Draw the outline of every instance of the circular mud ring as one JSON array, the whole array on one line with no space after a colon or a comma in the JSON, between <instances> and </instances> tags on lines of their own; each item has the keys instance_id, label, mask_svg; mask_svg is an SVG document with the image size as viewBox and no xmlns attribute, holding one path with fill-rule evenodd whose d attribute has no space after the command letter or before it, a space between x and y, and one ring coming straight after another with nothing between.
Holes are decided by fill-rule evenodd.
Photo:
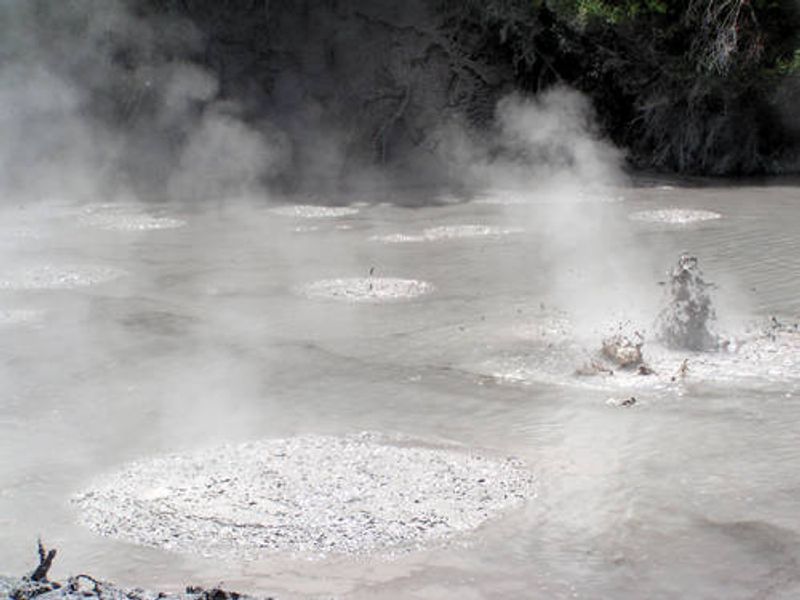
<instances>
[{"instance_id":1,"label":"circular mud ring","mask_svg":"<svg viewBox=\"0 0 800 600\"><path fill-rule=\"evenodd\" d=\"M683 225L719 219L721 218L721 214L712 211L687 209L659 209L636 212L628 216L633 221L672 225Z\"/></svg>"},{"instance_id":2,"label":"circular mud ring","mask_svg":"<svg viewBox=\"0 0 800 600\"><path fill-rule=\"evenodd\" d=\"M185 226L186 222L180 219L160 216L154 216L145 212L145 206L131 203L106 203L85 206L79 220L82 225L110 231L132 232L139 231L149 231L180 228Z\"/></svg>"},{"instance_id":3,"label":"circular mud ring","mask_svg":"<svg viewBox=\"0 0 800 600\"><path fill-rule=\"evenodd\" d=\"M0 290L48 290L71 289L91 286L111 281L125 275L124 271L112 267L98 266L64 266L42 265L23 269L19 269L0 274Z\"/></svg>"},{"instance_id":4,"label":"circular mud ring","mask_svg":"<svg viewBox=\"0 0 800 600\"><path fill-rule=\"evenodd\" d=\"M148 546L208 556L254 559L278 552L304 558L320 558L329 555L362 555L391 550L408 549L470 531L507 509L520 505L530 493L531 477L516 460L487 458L460 448L425 445L407 440L393 440L370 433L346 437L304 436L227 446L185 455L173 455L132 464L98 481L91 489L73 499L80 511L80 521L97 533Z\"/></svg>"},{"instance_id":5,"label":"circular mud ring","mask_svg":"<svg viewBox=\"0 0 800 600\"><path fill-rule=\"evenodd\" d=\"M288 205L271 209L272 213L283 216L301 218L333 218L356 215L359 211L358 208L350 207L338 207L311 205Z\"/></svg>"},{"instance_id":6,"label":"circular mud ring","mask_svg":"<svg viewBox=\"0 0 800 600\"><path fill-rule=\"evenodd\" d=\"M523 232L523 228L507 228L483 225L451 225L429 228L425 229L421 234L391 234L371 237L370 240L385 243L408 243L486 237L499 237Z\"/></svg>"},{"instance_id":7,"label":"circular mud ring","mask_svg":"<svg viewBox=\"0 0 800 600\"><path fill-rule=\"evenodd\" d=\"M433 286L424 281L410 279L388 278L377 277L373 278L357 278L327 279L310 283L300 289L300 293L310 298L321 299L330 299L349 302L372 302L377 303L416 298L432 291Z\"/></svg>"},{"instance_id":8,"label":"circular mud ring","mask_svg":"<svg viewBox=\"0 0 800 600\"><path fill-rule=\"evenodd\" d=\"M180 228L185 226L186 222L182 220L168 217L159 217L143 214L126 214L89 214L82 217L80 222L84 225L109 231L133 232L138 231L148 231L172 229Z\"/></svg>"}]
</instances>

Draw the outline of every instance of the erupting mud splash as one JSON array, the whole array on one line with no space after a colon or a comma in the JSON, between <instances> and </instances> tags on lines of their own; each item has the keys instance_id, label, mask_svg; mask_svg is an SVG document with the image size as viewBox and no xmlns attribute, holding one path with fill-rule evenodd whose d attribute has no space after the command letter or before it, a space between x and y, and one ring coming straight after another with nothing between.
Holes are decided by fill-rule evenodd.
<instances>
[{"instance_id":1,"label":"erupting mud splash","mask_svg":"<svg viewBox=\"0 0 800 600\"><path fill-rule=\"evenodd\" d=\"M329 299L351 302L377 303L397 300L410 299L430 293L433 289L432 285L424 281L408 279L377 277L367 277L363 278L348 278L320 280L306 285L299 289L300 293L310 298Z\"/></svg>"},{"instance_id":2,"label":"erupting mud splash","mask_svg":"<svg viewBox=\"0 0 800 600\"><path fill-rule=\"evenodd\" d=\"M125 275L124 271L112 267L84 265L40 265L24 269L20 268L0 274L0 289L11 290L47 290L70 289L91 286L111 281Z\"/></svg>"},{"instance_id":3,"label":"erupting mud splash","mask_svg":"<svg viewBox=\"0 0 800 600\"><path fill-rule=\"evenodd\" d=\"M288 205L271 209L272 213L283 216L301 218L333 218L356 215L360 209L353 207L339 207L308 205Z\"/></svg>"},{"instance_id":4,"label":"erupting mud splash","mask_svg":"<svg viewBox=\"0 0 800 600\"><path fill-rule=\"evenodd\" d=\"M109 204L103 204L86 208L80 218L80 222L84 225L110 231L149 231L180 228L186 225L185 221L169 217L151 215L144 212L137 206L133 206Z\"/></svg>"},{"instance_id":5,"label":"erupting mud splash","mask_svg":"<svg viewBox=\"0 0 800 600\"><path fill-rule=\"evenodd\" d=\"M670 209L648 210L634 213L629 216L630 220L651 223L655 223L673 225L683 225L712 220L721 219L721 214L706 210L680 209L672 208Z\"/></svg>"},{"instance_id":6,"label":"erupting mud splash","mask_svg":"<svg viewBox=\"0 0 800 600\"><path fill-rule=\"evenodd\" d=\"M570 386L613 391L638 390L682 393L686 384L710 386L736 386L739 390L749 387L762 390L772 387L783 391L800 389L800 330L790 327L774 330L764 326L719 350L711 352L681 352L668 349L657 343L646 343L642 349L642 362L635 368L619 365L603 356L602 351L593 351L573 339L564 339L547 343L531 344L520 350L512 350L476 365L475 370L500 382L525 385L540 384Z\"/></svg>"},{"instance_id":7,"label":"erupting mud splash","mask_svg":"<svg viewBox=\"0 0 800 600\"><path fill-rule=\"evenodd\" d=\"M508 228L484 225L449 225L424 229L421 234L395 234L372 236L369 240L385 243L406 243L427 242L466 238L493 237L499 237L507 235L522 233L524 229L514 227Z\"/></svg>"},{"instance_id":8,"label":"erupting mud splash","mask_svg":"<svg viewBox=\"0 0 800 600\"><path fill-rule=\"evenodd\" d=\"M658 317L657 326L658 337L668 348L681 350L702 351L714 349L718 344L718 336L710 330L716 317L708 290L713 286L705 281L699 268L697 257L682 254L676 266L669 274L667 284L667 304Z\"/></svg>"},{"instance_id":9,"label":"erupting mud splash","mask_svg":"<svg viewBox=\"0 0 800 600\"><path fill-rule=\"evenodd\" d=\"M305 436L228 446L186 455L175 455L134 464L99 481L97 485L74 500L80 510L82 522L101 535L180 552L252 559L279 552L311 558L333 554L359 555L410 548L470 531L507 509L520 505L531 492L531 477L516 461L492 459L459 448L435 446L370 434L344 437Z\"/></svg>"}]
</instances>

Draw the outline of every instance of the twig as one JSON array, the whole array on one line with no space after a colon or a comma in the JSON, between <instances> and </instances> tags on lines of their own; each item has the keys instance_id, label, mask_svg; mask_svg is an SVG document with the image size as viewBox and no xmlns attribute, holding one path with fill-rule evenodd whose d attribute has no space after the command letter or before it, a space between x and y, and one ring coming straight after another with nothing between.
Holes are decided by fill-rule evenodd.
<instances>
[{"instance_id":1,"label":"twig","mask_svg":"<svg viewBox=\"0 0 800 600\"><path fill-rule=\"evenodd\" d=\"M47 582L47 574L57 553L58 552L54 549L47 551L43 545L41 539L39 539L38 544L39 564L30 576L31 581L42 582Z\"/></svg>"},{"instance_id":2,"label":"twig","mask_svg":"<svg viewBox=\"0 0 800 600\"><path fill-rule=\"evenodd\" d=\"M100 597L100 589L103 583L89 575L85 574L79 574L74 576L69 579L69 589L74 592L79 590L79 579L86 579L92 583L94 587L94 593Z\"/></svg>"}]
</instances>

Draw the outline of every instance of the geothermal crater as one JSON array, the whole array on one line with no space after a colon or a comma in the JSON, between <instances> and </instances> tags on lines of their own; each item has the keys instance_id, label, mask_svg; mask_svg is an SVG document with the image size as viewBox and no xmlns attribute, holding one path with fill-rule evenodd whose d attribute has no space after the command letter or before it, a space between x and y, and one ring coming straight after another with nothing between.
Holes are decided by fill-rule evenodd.
<instances>
[{"instance_id":1,"label":"geothermal crater","mask_svg":"<svg viewBox=\"0 0 800 600\"><path fill-rule=\"evenodd\" d=\"M515 460L491 458L456 447L425 444L407 439L392 439L371 433L344 437L307 436L261 441L148 460L132 464L95 482L91 488L74 499L83 523L99 534L174 551L212 556L254 559L277 552L306 557L322 557L329 554L359 555L406 548L445 539L473 529L508 509L521 504L530 493L531 477Z\"/></svg>"}]
</instances>

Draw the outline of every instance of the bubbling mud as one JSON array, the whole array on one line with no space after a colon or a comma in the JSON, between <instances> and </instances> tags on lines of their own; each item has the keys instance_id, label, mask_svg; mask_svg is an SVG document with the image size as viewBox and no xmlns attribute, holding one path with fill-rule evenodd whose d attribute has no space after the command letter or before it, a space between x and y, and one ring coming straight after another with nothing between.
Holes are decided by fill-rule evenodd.
<instances>
[{"instance_id":1,"label":"bubbling mud","mask_svg":"<svg viewBox=\"0 0 800 600\"><path fill-rule=\"evenodd\" d=\"M20 268L0 273L0 290L60 290L87 287L109 282L119 278L126 274L123 270L112 267L92 265L39 265L26 268Z\"/></svg>"},{"instance_id":2,"label":"bubbling mud","mask_svg":"<svg viewBox=\"0 0 800 600\"><path fill-rule=\"evenodd\" d=\"M428 282L418 280L380 277L365 277L363 278L351 278L329 279L316 281L299 288L299 293L313 299L329 299L348 302L373 303L388 302L415 298L430 293L434 287Z\"/></svg>"},{"instance_id":3,"label":"bubbling mud","mask_svg":"<svg viewBox=\"0 0 800 600\"><path fill-rule=\"evenodd\" d=\"M527 385L541 384L613 391L642 390L682 393L684 385L735 386L739 389L750 387L761 390L771 387L794 390L800 388L800 331L772 333L762 330L738 340L726 348L715 352L677 352L656 343L648 344L644 353L644 360L648 369L645 374L636 369L621 368L607 362L596 363L597 354L573 340L532 345L524 351L510 351L491 358L469 369L503 383Z\"/></svg>"},{"instance_id":4,"label":"bubbling mud","mask_svg":"<svg viewBox=\"0 0 800 600\"><path fill-rule=\"evenodd\" d=\"M359 208L342 206L338 207L310 205L287 205L271 209L272 213L282 216L300 218L333 218L356 215L359 211Z\"/></svg>"},{"instance_id":5,"label":"bubbling mud","mask_svg":"<svg viewBox=\"0 0 800 600\"><path fill-rule=\"evenodd\" d=\"M684 254L667 276L664 308L659 313L652 339L628 323L602 339L593 348L580 341L567 316L542 314L535 322L516 326L516 342L509 340L510 348L505 352L482 362L477 368L478 372L500 381L528 384L539 383L610 389L646 388L653 389L679 388L687 382L712 384L800 386L800 327L781 324L774 318L766 325L755 326L739 335L724 338L715 331L715 313L710 292L713 286L704 279L696 257ZM519 350L521 337L524 348Z\"/></svg>"},{"instance_id":6,"label":"bubbling mud","mask_svg":"<svg viewBox=\"0 0 800 600\"><path fill-rule=\"evenodd\" d=\"M664 209L640 211L629 215L629 219L633 221L672 225L684 225L713 220L720 219L722 215L713 211L703 210L671 208L669 209Z\"/></svg>"},{"instance_id":7,"label":"bubbling mud","mask_svg":"<svg viewBox=\"0 0 800 600\"><path fill-rule=\"evenodd\" d=\"M398 233L385 235L371 236L369 240L384 243L410 243L444 241L455 239L463 239L487 237L500 237L508 235L522 233L524 229L512 227L508 228L494 226L474 225L454 225L440 226L426 229L420 234L402 234Z\"/></svg>"},{"instance_id":8,"label":"bubbling mud","mask_svg":"<svg viewBox=\"0 0 800 600\"><path fill-rule=\"evenodd\" d=\"M531 475L515 460L490 458L458 447L435 445L369 433L344 437L308 436L260 441L137 462L97 481L91 489L74 498L82 522L98 534L171 551L221 557L254 559L278 553L305 558L322 558L329 555L359 555L410 549L470 531L506 510L518 506L531 494Z\"/></svg>"}]
</instances>

